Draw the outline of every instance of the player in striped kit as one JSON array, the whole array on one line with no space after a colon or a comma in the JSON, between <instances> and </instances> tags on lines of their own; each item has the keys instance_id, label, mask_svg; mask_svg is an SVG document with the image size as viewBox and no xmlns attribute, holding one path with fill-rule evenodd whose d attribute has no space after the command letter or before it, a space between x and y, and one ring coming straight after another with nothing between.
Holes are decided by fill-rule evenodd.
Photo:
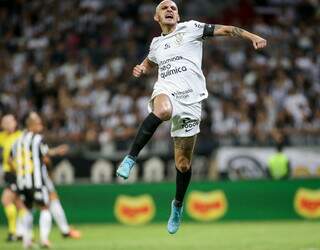
<instances>
[{"instance_id":1,"label":"player in striped kit","mask_svg":"<svg viewBox=\"0 0 320 250\"><path fill-rule=\"evenodd\" d=\"M25 212L22 217L23 229L23 244L26 249L32 247L32 234L33 218L31 210L35 204L41 209L39 225L40 229L40 243L42 247L50 247L49 234L51 230L52 218L49 209L49 192L46 186L42 168L45 167L44 161L49 149L47 145L43 141L41 134L43 127L42 121L38 114L31 112L27 119L27 130L25 130L20 138L18 138L11 150L11 164L15 166L17 178L17 185L19 196L23 202Z\"/></svg>"},{"instance_id":2,"label":"player in striped kit","mask_svg":"<svg viewBox=\"0 0 320 250\"><path fill-rule=\"evenodd\" d=\"M81 233L77 230L70 228L65 213L61 204L53 183L48 174L47 165L50 161L50 156L63 155L68 151L68 147L65 144L54 148L49 148L47 144L44 143L41 134L43 127L42 121L39 115L35 112L31 112L26 120L27 129L13 147L12 152L13 163L16 167L18 189L20 196L23 200L26 207L30 209L34 203L39 204L41 209L40 218L40 231L41 244L45 247L49 247L50 243L47 238L48 230L47 225L51 225L51 221L49 224L49 217L47 214L47 209L48 207L63 236L66 237L77 239L81 237ZM25 235L28 241L29 234ZM41 230L41 225L43 225L43 230ZM26 245L31 244L27 241ZM23 220L26 220L25 215Z\"/></svg>"},{"instance_id":3,"label":"player in striped kit","mask_svg":"<svg viewBox=\"0 0 320 250\"><path fill-rule=\"evenodd\" d=\"M8 234L7 241L14 241L21 238L22 233L21 218L24 214L24 210L21 206L21 202L16 194L17 190L16 183L16 170L14 166L10 166L9 161L10 153L13 143L23 134L21 130L16 130L17 124L15 117L11 114L7 114L2 117L1 122L1 126L3 130L0 134L0 146L2 149L2 162L4 174L4 178L6 186L2 194L1 200L4 207L5 213L8 219ZM58 226L62 236L66 238L79 239L81 236L81 232L69 226L66 216L53 183L50 178L46 167L42 167L44 182L49 192L49 199L50 201L49 208L54 220ZM63 155L68 151L68 147L65 144L48 150L48 156ZM45 158L48 162L48 157Z\"/></svg>"}]
</instances>

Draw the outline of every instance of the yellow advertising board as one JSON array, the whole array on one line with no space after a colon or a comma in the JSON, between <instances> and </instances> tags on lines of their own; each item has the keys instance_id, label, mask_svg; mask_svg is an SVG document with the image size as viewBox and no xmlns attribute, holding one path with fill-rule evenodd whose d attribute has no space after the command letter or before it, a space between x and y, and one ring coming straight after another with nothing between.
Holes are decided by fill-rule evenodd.
<instances>
[{"instance_id":1,"label":"yellow advertising board","mask_svg":"<svg viewBox=\"0 0 320 250\"><path fill-rule=\"evenodd\" d=\"M299 188L301 189L298 189L295 195L294 202L294 207L296 212L301 216L305 218L312 219L316 219L320 218L320 190L315 190L303 188Z\"/></svg>"},{"instance_id":2,"label":"yellow advertising board","mask_svg":"<svg viewBox=\"0 0 320 250\"><path fill-rule=\"evenodd\" d=\"M151 221L155 214L155 207L153 198L149 194L144 194L146 195L134 196L119 195L116 200L114 208L114 213L116 218L122 223L130 225L135 225L144 224Z\"/></svg>"},{"instance_id":3,"label":"yellow advertising board","mask_svg":"<svg viewBox=\"0 0 320 250\"><path fill-rule=\"evenodd\" d=\"M224 216L226 212L228 207L227 200L226 196L224 192L220 190L217 190L209 192L192 191L189 195L187 201L187 211L190 217L197 220L202 221L209 221L216 220Z\"/></svg>"}]
</instances>

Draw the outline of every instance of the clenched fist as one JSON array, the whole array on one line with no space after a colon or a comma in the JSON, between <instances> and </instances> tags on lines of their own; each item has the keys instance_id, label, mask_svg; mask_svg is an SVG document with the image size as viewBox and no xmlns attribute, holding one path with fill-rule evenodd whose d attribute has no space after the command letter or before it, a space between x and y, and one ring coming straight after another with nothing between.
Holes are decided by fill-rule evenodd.
<instances>
[{"instance_id":1,"label":"clenched fist","mask_svg":"<svg viewBox=\"0 0 320 250\"><path fill-rule=\"evenodd\" d=\"M133 73L132 71L133 76L139 78L141 75L146 73L146 67L144 65L140 64L138 65L136 65L133 69Z\"/></svg>"},{"instance_id":2,"label":"clenched fist","mask_svg":"<svg viewBox=\"0 0 320 250\"><path fill-rule=\"evenodd\" d=\"M267 43L266 39L264 39L256 35L254 35L251 40L252 40L253 46L256 49L258 49L266 47Z\"/></svg>"}]
</instances>

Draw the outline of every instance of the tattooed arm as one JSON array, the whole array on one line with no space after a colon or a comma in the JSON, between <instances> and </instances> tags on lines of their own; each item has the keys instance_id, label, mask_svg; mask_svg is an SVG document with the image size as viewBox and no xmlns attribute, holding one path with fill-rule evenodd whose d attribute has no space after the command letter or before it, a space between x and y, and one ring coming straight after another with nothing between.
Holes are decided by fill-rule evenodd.
<instances>
[{"instance_id":1,"label":"tattooed arm","mask_svg":"<svg viewBox=\"0 0 320 250\"><path fill-rule=\"evenodd\" d=\"M252 41L253 45L255 49L263 48L267 45L267 41L261 37L238 27L233 26L219 25L216 24L213 32L214 34L214 36L232 36L244 38Z\"/></svg>"}]
</instances>

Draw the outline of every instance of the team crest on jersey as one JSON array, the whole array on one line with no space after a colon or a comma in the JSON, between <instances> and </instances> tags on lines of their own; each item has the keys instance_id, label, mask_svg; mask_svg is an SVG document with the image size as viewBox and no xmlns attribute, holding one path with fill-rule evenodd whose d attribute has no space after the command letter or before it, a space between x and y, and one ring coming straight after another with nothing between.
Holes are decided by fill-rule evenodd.
<instances>
[{"instance_id":1,"label":"team crest on jersey","mask_svg":"<svg viewBox=\"0 0 320 250\"><path fill-rule=\"evenodd\" d=\"M175 43L178 47L179 46L181 45L183 41L184 33L179 33L175 35Z\"/></svg>"}]
</instances>

